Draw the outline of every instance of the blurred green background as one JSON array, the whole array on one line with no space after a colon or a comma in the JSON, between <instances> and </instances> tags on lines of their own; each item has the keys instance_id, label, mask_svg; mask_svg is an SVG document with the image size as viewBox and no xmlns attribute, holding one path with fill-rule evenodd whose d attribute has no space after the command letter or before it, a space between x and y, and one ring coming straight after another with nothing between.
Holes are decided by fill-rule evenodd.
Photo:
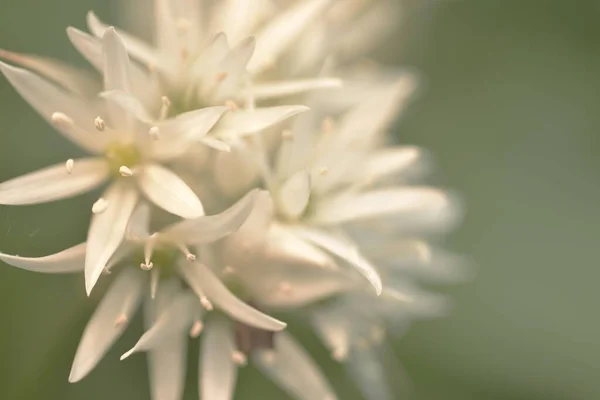
<instances>
[{"instance_id":1,"label":"blurred green background","mask_svg":"<svg viewBox=\"0 0 600 400\"><path fill-rule=\"evenodd\" d=\"M450 238L452 248L470 256L476 269L475 280L447 289L455 305L451 317L419 323L394 345L413 383L418 400L562 400L591 400L600 398L600 324L597 308L600 303L598 257L600 224L600 1L448 0L413 17L383 53L387 62L417 67L426 78L423 92L396 128L401 141L425 146L433 154L437 169L435 180L464 194L468 212L463 226ZM14 400L149 399L143 355L121 363L117 358L140 335L140 326L130 330L90 376L76 385L66 381L78 339L100 293L86 301L81 277L39 275L1 266L0 271L0 399ZM86 10L92 9L114 22L118 0L1 0L0 47L17 51L37 53L84 64L71 48L63 31L68 24L83 28ZM84 237L95 193L78 198L35 207L0 207L0 250L14 253L40 256L79 242ZM51 130L8 85L5 79L0 79L0 181L80 154L76 148ZM239 399L276 399L285 397L264 378L250 370L240 382ZM342 399L358 399L342 369L321 354ZM185 399L196 399L194 382L190 384ZM191 357L190 374L196 374L195 356Z\"/></svg>"}]
</instances>

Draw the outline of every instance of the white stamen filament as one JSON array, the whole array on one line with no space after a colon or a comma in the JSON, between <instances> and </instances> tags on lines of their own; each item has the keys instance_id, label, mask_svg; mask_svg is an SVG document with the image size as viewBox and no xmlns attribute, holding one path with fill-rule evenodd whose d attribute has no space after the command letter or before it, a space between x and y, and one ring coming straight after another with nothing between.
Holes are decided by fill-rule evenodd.
<instances>
[{"instance_id":1,"label":"white stamen filament","mask_svg":"<svg viewBox=\"0 0 600 400\"><path fill-rule=\"evenodd\" d=\"M150 283L150 294L152 299L155 299L159 283L160 273L161 272L157 269L153 269L151 272Z\"/></svg>"},{"instance_id":2,"label":"white stamen filament","mask_svg":"<svg viewBox=\"0 0 600 400\"><path fill-rule=\"evenodd\" d=\"M156 126L154 126L149 129L149 134L154 140L158 140L160 137L160 131L158 127Z\"/></svg>"},{"instance_id":3,"label":"white stamen filament","mask_svg":"<svg viewBox=\"0 0 600 400\"><path fill-rule=\"evenodd\" d=\"M105 121L100 117L99 116L95 118L94 123L95 126L97 130L101 132L105 130L106 124L105 126Z\"/></svg>"},{"instance_id":4,"label":"white stamen filament","mask_svg":"<svg viewBox=\"0 0 600 400\"><path fill-rule=\"evenodd\" d=\"M171 106L171 102L169 98L166 96L162 96L161 99L162 105L161 107L159 119L162 120L166 119L168 115Z\"/></svg>"},{"instance_id":5,"label":"white stamen filament","mask_svg":"<svg viewBox=\"0 0 600 400\"><path fill-rule=\"evenodd\" d=\"M204 326L203 325L202 321L198 320L195 320L190 330L189 334L191 338L196 338L199 336L202 331Z\"/></svg>"},{"instance_id":6,"label":"white stamen filament","mask_svg":"<svg viewBox=\"0 0 600 400\"><path fill-rule=\"evenodd\" d=\"M65 167L67 174L72 174L74 167L74 160L72 159L68 159L65 164Z\"/></svg>"},{"instance_id":7,"label":"white stamen filament","mask_svg":"<svg viewBox=\"0 0 600 400\"><path fill-rule=\"evenodd\" d=\"M239 351L234 351L231 356L232 359L235 364L239 366L245 366L247 363L247 358L245 354Z\"/></svg>"},{"instance_id":8,"label":"white stamen filament","mask_svg":"<svg viewBox=\"0 0 600 400\"><path fill-rule=\"evenodd\" d=\"M126 177L130 177L133 175L133 171L128 167L126 166L122 166L119 168L119 172L121 176Z\"/></svg>"},{"instance_id":9,"label":"white stamen filament","mask_svg":"<svg viewBox=\"0 0 600 400\"><path fill-rule=\"evenodd\" d=\"M100 198L93 204L92 209L92 213L95 214L99 214L103 212L107 209L108 205L108 201L103 198Z\"/></svg>"},{"instance_id":10,"label":"white stamen filament","mask_svg":"<svg viewBox=\"0 0 600 400\"><path fill-rule=\"evenodd\" d=\"M328 117L324 119L322 123L322 132L326 134L329 134L333 132L335 126L335 122L334 121L331 117Z\"/></svg>"},{"instance_id":11,"label":"white stamen filament","mask_svg":"<svg viewBox=\"0 0 600 400\"><path fill-rule=\"evenodd\" d=\"M192 262L196 261L196 255L195 255L192 253L190 251L184 244L179 244L179 246L178 246L181 252L185 255L186 259L188 262Z\"/></svg>"}]
</instances>

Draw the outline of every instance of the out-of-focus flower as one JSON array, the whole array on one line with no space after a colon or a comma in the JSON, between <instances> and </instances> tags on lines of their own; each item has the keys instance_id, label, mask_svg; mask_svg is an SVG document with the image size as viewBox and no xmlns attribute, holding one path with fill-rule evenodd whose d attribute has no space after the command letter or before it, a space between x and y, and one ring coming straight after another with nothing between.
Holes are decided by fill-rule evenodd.
<instances>
[{"instance_id":1,"label":"out-of-focus flower","mask_svg":"<svg viewBox=\"0 0 600 400\"><path fill-rule=\"evenodd\" d=\"M99 98L84 98L38 76L31 72L0 63L0 69L21 95L46 119L70 140L96 156L90 158L70 159L63 163L0 184L0 204L37 204L70 197L90 190L109 180L113 182L92 208L94 215L89 229L86 265L86 289L89 295L106 263L122 240L129 218L138 201L140 192L161 208L184 218L194 218L204 214L202 203L188 186L174 173L162 165L184 154L193 143L200 143L224 151L228 150L227 140L256 131L306 109L302 107L293 106L264 109L260 112L229 111L225 106L203 108L167 119L169 101L163 98L163 111L158 119L152 118L134 96L136 70L130 61L121 39L113 29L107 29L101 41L87 47L89 59L103 69L104 89ZM59 83L76 81L80 75L75 74L71 81L62 69ZM27 65L27 56L13 55L12 59ZM46 68L38 62L38 69L50 76L54 70Z\"/></svg>"},{"instance_id":2,"label":"out-of-focus flower","mask_svg":"<svg viewBox=\"0 0 600 400\"><path fill-rule=\"evenodd\" d=\"M299 93L314 89L340 86L340 80L318 77L314 74L305 79L291 80L287 77L268 73L291 45L301 38L313 19L330 6L330 0L307 0L297 2L276 13L277 6L267 0L241 1L223 1L211 6L201 0L193 1L182 0L172 1L156 0L153 5L140 3L140 7L154 7L153 27L154 45L150 45L130 34L123 32L124 41L131 56L145 66L163 93L173 100L175 110L181 112L209 105L234 104L249 98L253 101ZM93 34L100 37L107 28L91 11L88 15L88 26Z\"/></svg>"}]
</instances>

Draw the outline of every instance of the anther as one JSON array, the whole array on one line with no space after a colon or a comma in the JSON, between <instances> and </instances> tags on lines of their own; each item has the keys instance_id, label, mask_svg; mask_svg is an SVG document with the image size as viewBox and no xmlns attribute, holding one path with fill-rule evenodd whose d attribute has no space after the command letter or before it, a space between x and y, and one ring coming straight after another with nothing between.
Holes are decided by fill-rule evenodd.
<instances>
[{"instance_id":1,"label":"anther","mask_svg":"<svg viewBox=\"0 0 600 400\"><path fill-rule=\"evenodd\" d=\"M196 261L196 255L192 254L193 253L189 253L187 254L186 255L186 259L188 262L192 262Z\"/></svg>"},{"instance_id":2,"label":"anther","mask_svg":"<svg viewBox=\"0 0 600 400\"><path fill-rule=\"evenodd\" d=\"M239 107L235 102L231 100L227 100L225 103L225 106L231 111L235 111L239 109Z\"/></svg>"},{"instance_id":3,"label":"anther","mask_svg":"<svg viewBox=\"0 0 600 400\"><path fill-rule=\"evenodd\" d=\"M65 167L67 174L72 174L74 167L74 160L72 159L68 159L65 164Z\"/></svg>"},{"instance_id":4,"label":"anther","mask_svg":"<svg viewBox=\"0 0 600 400\"><path fill-rule=\"evenodd\" d=\"M322 176L327 174L329 170L328 169L327 167L321 167L319 170L319 174Z\"/></svg>"},{"instance_id":5,"label":"anther","mask_svg":"<svg viewBox=\"0 0 600 400\"><path fill-rule=\"evenodd\" d=\"M92 209L92 213L95 214L99 214L103 212L107 209L108 205L108 200L107 202L104 198L100 198L93 204Z\"/></svg>"},{"instance_id":6,"label":"anther","mask_svg":"<svg viewBox=\"0 0 600 400\"><path fill-rule=\"evenodd\" d=\"M292 287L291 283L286 281L284 281L279 283L278 290L284 294L289 294L291 293L293 288Z\"/></svg>"},{"instance_id":7,"label":"anther","mask_svg":"<svg viewBox=\"0 0 600 400\"><path fill-rule=\"evenodd\" d=\"M334 349L331 354L333 359L336 361L341 362L345 360L347 356L347 352L345 348L341 347L338 347Z\"/></svg>"},{"instance_id":8,"label":"anther","mask_svg":"<svg viewBox=\"0 0 600 400\"><path fill-rule=\"evenodd\" d=\"M152 269L154 265L153 264L152 262L145 262L140 264L140 268L145 271L148 271Z\"/></svg>"},{"instance_id":9,"label":"anther","mask_svg":"<svg viewBox=\"0 0 600 400\"><path fill-rule=\"evenodd\" d=\"M216 77L217 84L222 82L228 77L228 73L224 72L220 72Z\"/></svg>"},{"instance_id":10,"label":"anther","mask_svg":"<svg viewBox=\"0 0 600 400\"><path fill-rule=\"evenodd\" d=\"M222 274L228 276L235 274L235 270L232 266L228 265L226 265L223 269Z\"/></svg>"},{"instance_id":11,"label":"anther","mask_svg":"<svg viewBox=\"0 0 600 400\"><path fill-rule=\"evenodd\" d=\"M127 315L123 314L121 314L116 318L115 322L115 326L116 328L120 328L124 326L128 322L128 318Z\"/></svg>"},{"instance_id":12,"label":"anther","mask_svg":"<svg viewBox=\"0 0 600 400\"><path fill-rule=\"evenodd\" d=\"M328 117L324 119L322 123L322 129L323 133L329 134L329 133L333 132L334 128L334 120L330 117Z\"/></svg>"},{"instance_id":13,"label":"anther","mask_svg":"<svg viewBox=\"0 0 600 400\"><path fill-rule=\"evenodd\" d=\"M189 334L191 338L197 338L200 334L202 332L203 328L204 327L202 322L198 320L195 320L190 330Z\"/></svg>"},{"instance_id":14,"label":"anther","mask_svg":"<svg viewBox=\"0 0 600 400\"><path fill-rule=\"evenodd\" d=\"M122 166L119 168L119 172L121 176L125 177L129 177L133 175L133 171L128 167L126 166Z\"/></svg>"},{"instance_id":15,"label":"anther","mask_svg":"<svg viewBox=\"0 0 600 400\"><path fill-rule=\"evenodd\" d=\"M200 299L200 301L202 305L206 310L211 311L214 309L214 306L206 296L201 296Z\"/></svg>"},{"instance_id":16,"label":"anther","mask_svg":"<svg viewBox=\"0 0 600 400\"><path fill-rule=\"evenodd\" d=\"M101 132L105 130L106 124L105 126L105 121L100 117L99 116L95 118L94 123L95 126L97 130Z\"/></svg>"},{"instance_id":17,"label":"anther","mask_svg":"<svg viewBox=\"0 0 600 400\"><path fill-rule=\"evenodd\" d=\"M156 126L154 126L149 129L149 134L154 140L158 140L159 138L160 131L158 127Z\"/></svg>"},{"instance_id":18,"label":"anther","mask_svg":"<svg viewBox=\"0 0 600 400\"><path fill-rule=\"evenodd\" d=\"M73 120L65 114L61 112L56 112L51 115L51 119L54 124L61 125L71 125L73 124Z\"/></svg>"},{"instance_id":19,"label":"anther","mask_svg":"<svg viewBox=\"0 0 600 400\"><path fill-rule=\"evenodd\" d=\"M239 351L234 351L231 356L232 361L237 365L240 366L245 366L247 363L247 358L245 354Z\"/></svg>"},{"instance_id":20,"label":"anther","mask_svg":"<svg viewBox=\"0 0 600 400\"><path fill-rule=\"evenodd\" d=\"M293 134L292 130L288 129L284 130L283 130L281 135L283 139L288 140L290 140L294 138L294 134Z\"/></svg>"}]
</instances>

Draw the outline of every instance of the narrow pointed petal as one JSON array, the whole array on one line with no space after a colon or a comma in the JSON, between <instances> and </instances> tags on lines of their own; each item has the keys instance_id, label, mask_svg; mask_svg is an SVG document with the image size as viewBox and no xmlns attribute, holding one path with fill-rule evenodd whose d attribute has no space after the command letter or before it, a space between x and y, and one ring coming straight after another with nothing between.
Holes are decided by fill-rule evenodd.
<instances>
[{"instance_id":1,"label":"narrow pointed petal","mask_svg":"<svg viewBox=\"0 0 600 400\"><path fill-rule=\"evenodd\" d=\"M120 273L103 298L86 327L78 347L69 377L69 382L76 382L84 378L96 365L117 339L121 336L138 307L141 298L144 279L142 273L134 268L128 268Z\"/></svg>"},{"instance_id":2,"label":"narrow pointed petal","mask_svg":"<svg viewBox=\"0 0 600 400\"><path fill-rule=\"evenodd\" d=\"M227 77L218 85L217 99L224 100L235 98L237 94L243 78L246 73L246 67L254 51L256 42L254 38L251 37L244 40L234 47L224 58L219 64L215 72L218 75L211 79L213 82L218 80L217 76L223 76Z\"/></svg>"},{"instance_id":3,"label":"narrow pointed petal","mask_svg":"<svg viewBox=\"0 0 600 400\"><path fill-rule=\"evenodd\" d=\"M255 53L248 66L249 71L254 74L258 73L267 68L275 62L281 53L288 48L291 43L299 36L310 22L329 5L330 0L310 0L297 3L284 12L257 34L257 47Z\"/></svg>"},{"instance_id":4,"label":"narrow pointed petal","mask_svg":"<svg viewBox=\"0 0 600 400\"><path fill-rule=\"evenodd\" d=\"M38 204L71 197L91 190L100 185L108 176L109 172L107 163L103 159L89 158L75 161L74 168L71 173L67 173L64 163L50 167L9 180L0 184L0 204L13 205Z\"/></svg>"},{"instance_id":5,"label":"narrow pointed petal","mask_svg":"<svg viewBox=\"0 0 600 400\"><path fill-rule=\"evenodd\" d=\"M145 332L132 349L128 351L121 356L121 361L137 352L146 351L158 348L165 344L171 336L186 334L193 321L194 312L198 306L198 299L193 293L187 292L181 292L161 311L151 328Z\"/></svg>"},{"instance_id":6,"label":"narrow pointed petal","mask_svg":"<svg viewBox=\"0 0 600 400\"><path fill-rule=\"evenodd\" d=\"M186 220L175 224L161 232L161 236L179 242L190 244L195 244L210 243L228 235L238 230L246 220L253 210L258 190L253 190L232 206L219 214L208 216L204 216L191 220Z\"/></svg>"},{"instance_id":7,"label":"narrow pointed petal","mask_svg":"<svg viewBox=\"0 0 600 400\"><path fill-rule=\"evenodd\" d=\"M334 224L378 218L392 218L414 220L437 218L443 220L447 214L453 211L452 201L448 195L442 191L426 187L401 187L395 188L375 190L356 195L341 196L320 204L313 218L321 224Z\"/></svg>"},{"instance_id":8,"label":"narrow pointed petal","mask_svg":"<svg viewBox=\"0 0 600 400\"><path fill-rule=\"evenodd\" d=\"M141 121L150 124L153 118L149 115L144 107L137 98L121 90L110 90L99 93L99 96L107 100L114 105L121 109L121 111L125 111L134 116Z\"/></svg>"},{"instance_id":9,"label":"narrow pointed petal","mask_svg":"<svg viewBox=\"0 0 600 400\"><path fill-rule=\"evenodd\" d=\"M337 304L333 303L332 304L316 309L313 313L311 320L316 332L320 337L324 344L329 348L332 353L333 358L337 361L342 362L346 360L350 349L350 340L351 330L348 323L345 320L346 316Z\"/></svg>"},{"instance_id":10,"label":"narrow pointed petal","mask_svg":"<svg viewBox=\"0 0 600 400\"><path fill-rule=\"evenodd\" d=\"M341 240L331 235L326 232L315 229L303 228L295 228L294 231L299 236L326 250L345 261L355 268L373 287L379 296L382 291L382 282L378 272L370 262L361 255L356 245Z\"/></svg>"},{"instance_id":11,"label":"narrow pointed petal","mask_svg":"<svg viewBox=\"0 0 600 400\"><path fill-rule=\"evenodd\" d=\"M121 181L110 186L102 197L108 202L106 210L93 216L90 225L87 243L88 243L85 266L85 277L86 291L89 296L106 265L121 243L124 237L129 220L134 210L138 200L138 193L135 187L126 182Z\"/></svg>"},{"instance_id":12,"label":"narrow pointed petal","mask_svg":"<svg viewBox=\"0 0 600 400\"><path fill-rule=\"evenodd\" d=\"M213 166L213 178L219 190L224 196L235 198L249 189L257 181L259 174L258 167L252 160L244 144L231 146L231 152L222 152L215 155Z\"/></svg>"},{"instance_id":13,"label":"narrow pointed petal","mask_svg":"<svg viewBox=\"0 0 600 400\"><path fill-rule=\"evenodd\" d=\"M69 94L38 76L26 70L8 65L0 62L0 70L19 93L42 117L52 124L52 117L57 111L69 116L75 125L84 128L73 132L70 125L68 127L56 126L67 138L88 151L95 152L103 152L105 143L92 135L93 131L93 122L96 115L90 110L85 105L77 96ZM91 128L87 132L86 128Z\"/></svg>"},{"instance_id":14,"label":"narrow pointed petal","mask_svg":"<svg viewBox=\"0 0 600 400\"><path fill-rule=\"evenodd\" d=\"M286 324L257 310L235 296L214 273L209 267L199 263L179 264L179 270L185 276L188 281L194 281L202 287L203 291L209 299L225 313L234 319L256 328L273 331L279 331L285 328ZM195 285L189 284L192 288Z\"/></svg>"},{"instance_id":15,"label":"narrow pointed petal","mask_svg":"<svg viewBox=\"0 0 600 400\"><path fill-rule=\"evenodd\" d=\"M298 172L290 177L281 187L279 195L279 204L282 212L287 216L294 219L302 215L308 205L311 191L311 177L308 171L303 170Z\"/></svg>"},{"instance_id":16,"label":"narrow pointed petal","mask_svg":"<svg viewBox=\"0 0 600 400\"><path fill-rule=\"evenodd\" d=\"M254 358L257 367L283 389L296 399L301 400L329 399L333 400L338 399L316 363L300 345L286 332L281 332L275 338L275 350L256 354Z\"/></svg>"},{"instance_id":17,"label":"narrow pointed petal","mask_svg":"<svg viewBox=\"0 0 600 400\"><path fill-rule=\"evenodd\" d=\"M102 46L101 40L92 36L87 33L73 27L68 27L66 31L69 39L78 52L97 70L102 72L104 69Z\"/></svg>"},{"instance_id":18,"label":"narrow pointed petal","mask_svg":"<svg viewBox=\"0 0 600 400\"><path fill-rule=\"evenodd\" d=\"M270 0L224 0L219 2L215 11L211 16L211 27L210 32L224 32L231 41L234 44L251 35L258 23L262 21L267 15L271 14L274 3Z\"/></svg>"},{"instance_id":19,"label":"narrow pointed petal","mask_svg":"<svg viewBox=\"0 0 600 400\"><path fill-rule=\"evenodd\" d=\"M11 255L0 253L0 259L7 264L30 271L45 273L65 273L78 272L84 270L85 260L86 243L85 242L52 255L34 258Z\"/></svg>"},{"instance_id":20,"label":"narrow pointed petal","mask_svg":"<svg viewBox=\"0 0 600 400\"><path fill-rule=\"evenodd\" d=\"M204 209L199 199L189 187L173 172L157 164L146 165L140 173L137 180L141 189L148 198L158 206L171 213L188 219L195 218L204 215Z\"/></svg>"},{"instance_id":21,"label":"narrow pointed petal","mask_svg":"<svg viewBox=\"0 0 600 400\"><path fill-rule=\"evenodd\" d=\"M199 143L201 143L215 150L222 152L230 152L232 147L228 144L224 142L211 137L204 137L199 139Z\"/></svg>"},{"instance_id":22,"label":"narrow pointed petal","mask_svg":"<svg viewBox=\"0 0 600 400\"><path fill-rule=\"evenodd\" d=\"M186 152L191 146L206 136L228 109L229 108L220 105L215 107L209 107L181 114L174 118L166 121L159 124L161 139L155 142L151 150L154 157L161 160L168 160L178 156Z\"/></svg>"},{"instance_id":23,"label":"narrow pointed petal","mask_svg":"<svg viewBox=\"0 0 600 400\"><path fill-rule=\"evenodd\" d=\"M211 133L218 137L229 138L234 138L258 132L269 127L308 110L308 107L302 106L277 106L275 107L260 108L255 110L242 110L232 111L224 115Z\"/></svg>"},{"instance_id":24,"label":"narrow pointed petal","mask_svg":"<svg viewBox=\"0 0 600 400\"><path fill-rule=\"evenodd\" d=\"M376 181L386 177L404 173L407 170L414 168L422 158L422 154L419 148L408 146L390 148L376 152L368 159L364 166L362 174L366 177Z\"/></svg>"},{"instance_id":25,"label":"narrow pointed petal","mask_svg":"<svg viewBox=\"0 0 600 400\"><path fill-rule=\"evenodd\" d=\"M182 396L185 382L188 333L185 329L185 315L191 324L191 313L188 313L187 302L182 299L187 296L197 302L193 295L182 292L179 282L175 279L162 281L155 299L151 300L147 299L145 306L145 325L150 327L138 344L153 331L154 343L145 343L150 347L148 351L148 366L151 392L153 400L180 400ZM170 319L178 329L171 329L167 325ZM176 316L179 311L182 315Z\"/></svg>"},{"instance_id":26,"label":"narrow pointed petal","mask_svg":"<svg viewBox=\"0 0 600 400\"><path fill-rule=\"evenodd\" d=\"M46 58L35 55L14 53L6 50L0 49L0 57L6 60L19 65L36 72L78 95L85 95L99 91L100 88L96 79L85 71L68 65L56 60Z\"/></svg>"},{"instance_id":27,"label":"narrow pointed petal","mask_svg":"<svg viewBox=\"0 0 600 400\"><path fill-rule=\"evenodd\" d=\"M208 323L205 331L203 337L202 347L200 353L200 364L199 391L201 394L201 399L220 400L231 400L233 397L237 376L237 368L232 359L233 352L236 351L233 327L228 321L223 318L216 318Z\"/></svg>"},{"instance_id":28,"label":"narrow pointed petal","mask_svg":"<svg viewBox=\"0 0 600 400\"><path fill-rule=\"evenodd\" d=\"M104 91L121 91L127 94L132 93L131 64L127 51L121 39L113 28L109 28L105 32L102 38ZM112 122L117 129L123 129L127 131L133 131L134 127L130 112L114 104L109 103L108 106ZM133 133L127 132L128 136Z\"/></svg>"},{"instance_id":29,"label":"narrow pointed petal","mask_svg":"<svg viewBox=\"0 0 600 400\"><path fill-rule=\"evenodd\" d=\"M335 88L342 86L342 82L340 79L330 78L318 78L316 79L306 79L290 81L286 81L271 83L258 84L252 87L252 95L258 100L264 100L288 96L320 89Z\"/></svg>"},{"instance_id":30,"label":"narrow pointed petal","mask_svg":"<svg viewBox=\"0 0 600 400\"><path fill-rule=\"evenodd\" d=\"M141 40L127 33L117 29L118 34L122 39L130 55L147 66L161 67L159 54L155 49ZM101 38L109 26L100 21L100 20L91 10L87 15L87 21L89 29L96 37Z\"/></svg>"}]
</instances>

